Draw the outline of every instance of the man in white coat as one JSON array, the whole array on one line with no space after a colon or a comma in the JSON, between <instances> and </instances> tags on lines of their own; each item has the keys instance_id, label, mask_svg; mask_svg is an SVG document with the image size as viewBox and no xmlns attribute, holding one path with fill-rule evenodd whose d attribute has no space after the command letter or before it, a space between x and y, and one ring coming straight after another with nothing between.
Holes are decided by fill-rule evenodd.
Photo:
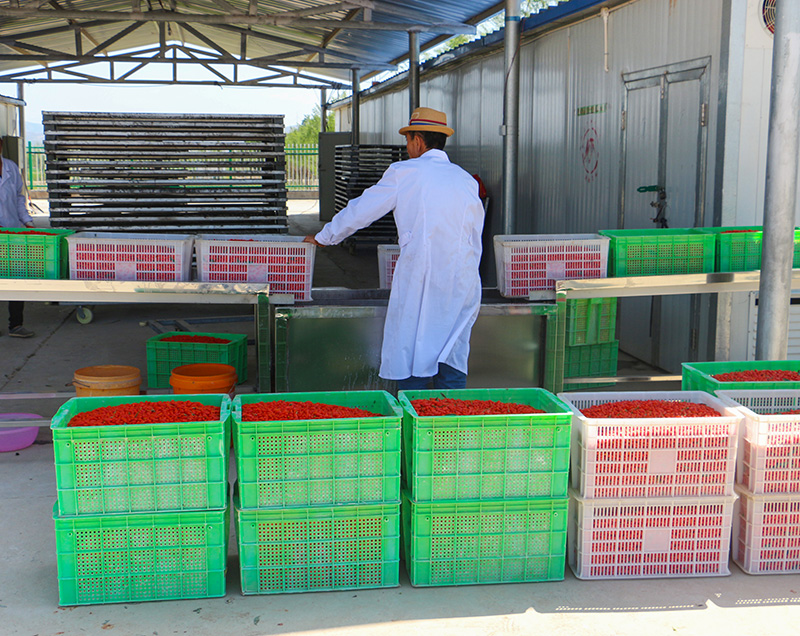
<instances>
[{"instance_id":1,"label":"man in white coat","mask_svg":"<svg viewBox=\"0 0 800 636\"><path fill-rule=\"evenodd\" d=\"M335 245L393 210L401 250L395 267L385 323L379 377L398 381L398 390L408 390L428 388L465 388L470 333L479 311L481 299L479 268L484 211L478 195L478 183L471 175L451 162L443 150L446 140L455 131L447 125L446 114L429 108L418 108L412 114L409 124L398 131L405 136L410 159L392 164L378 183L353 200L315 235L306 236L305 241L318 245Z\"/></svg>"}]
</instances>

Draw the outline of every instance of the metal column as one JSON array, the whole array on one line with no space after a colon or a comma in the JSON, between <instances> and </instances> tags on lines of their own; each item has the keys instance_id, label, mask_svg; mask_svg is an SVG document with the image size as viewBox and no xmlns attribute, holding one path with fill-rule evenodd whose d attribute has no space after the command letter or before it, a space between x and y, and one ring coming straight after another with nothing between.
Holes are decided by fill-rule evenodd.
<instances>
[{"instance_id":1,"label":"metal column","mask_svg":"<svg viewBox=\"0 0 800 636\"><path fill-rule=\"evenodd\" d=\"M791 290L791 277L798 162L798 140L800 136L800 121L796 106L800 97L800 3L787 0L777 1L776 24L773 53L770 115L768 140L762 260L762 274L759 287L759 305L757 331L756 359L786 360L788 344L788 318Z\"/></svg>"},{"instance_id":2,"label":"metal column","mask_svg":"<svg viewBox=\"0 0 800 636\"><path fill-rule=\"evenodd\" d=\"M18 158L19 164L23 179L23 183L29 183L28 164L26 154L27 150L26 145L25 122L25 108L24 103L18 107L18 116L19 136L21 140L21 144L20 153ZM24 102L24 82L17 82L17 96L20 102Z\"/></svg>"},{"instance_id":3,"label":"metal column","mask_svg":"<svg viewBox=\"0 0 800 636\"><path fill-rule=\"evenodd\" d=\"M351 145L355 146L359 144L360 132L360 94L359 69L352 69L352 93L351 108L352 112L351 121Z\"/></svg>"},{"instance_id":4,"label":"metal column","mask_svg":"<svg viewBox=\"0 0 800 636\"><path fill-rule=\"evenodd\" d=\"M320 92L321 93L320 98L321 122L321 132L325 133L327 130L328 108L327 107L327 90L323 87Z\"/></svg>"},{"instance_id":5,"label":"metal column","mask_svg":"<svg viewBox=\"0 0 800 636\"><path fill-rule=\"evenodd\" d=\"M408 74L409 90L409 117L414 110L420 106L420 85L419 62L420 53L419 36L418 32L413 31L409 31L409 70Z\"/></svg>"},{"instance_id":6,"label":"metal column","mask_svg":"<svg viewBox=\"0 0 800 636\"><path fill-rule=\"evenodd\" d=\"M520 68L519 59L520 37L520 0L506 0L504 49L505 53L505 73L503 123L501 130L503 137L503 177L502 214L503 234L514 234L516 207L519 121L519 78Z\"/></svg>"}]
</instances>

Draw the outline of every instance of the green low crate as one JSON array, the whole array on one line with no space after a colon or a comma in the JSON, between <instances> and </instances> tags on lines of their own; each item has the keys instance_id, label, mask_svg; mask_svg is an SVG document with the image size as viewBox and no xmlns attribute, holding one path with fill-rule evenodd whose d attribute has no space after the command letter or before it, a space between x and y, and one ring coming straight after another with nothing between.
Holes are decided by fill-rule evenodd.
<instances>
[{"instance_id":1,"label":"green low crate","mask_svg":"<svg viewBox=\"0 0 800 636\"><path fill-rule=\"evenodd\" d=\"M380 505L317 507L290 509L242 510L235 496L235 526L238 543L242 593L246 595L395 587L399 585L400 504Z\"/></svg>"},{"instance_id":2,"label":"green low crate","mask_svg":"<svg viewBox=\"0 0 800 636\"><path fill-rule=\"evenodd\" d=\"M615 341L609 343L592 345L569 346L565 348L565 359L564 378L602 377L616 376L617 372L619 341ZM567 385L569 389L579 388L583 389L607 385L602 383L583 383Z\"/></svg>"},{"instance_id":3,"label":"green low crate","mask_svg":"<svg viewBox=\"0 0 800 636\"><path fill-rule=\"evenodd\" d=\"M551 581L563 581L565 568L568 503L567 498L548 500L513 500L490 502L458 502L422 503L412 501L404 490L402 504L402 529L404 557L411 584L415 586L432 586Z\"/></svg>"},{"instance_id":4,"label":"green low crate","mask_svg":"<svg viewBox=\"0 0 800 636\"><path fill-rule=\"evenodd\" d=\"M35 230L46 234L26 234L34 230L23 228L0 228L0 278L55 279L68 278L68 247L66 241L67 236L74 234L74 230L47 229Z\"/></svg>"},{"instance_id":5,"label":"green low crate","mask_svg":"<svg viewBox=\"0 0 800 636\"><path fill-rule=\"evenodd\" d=\"M541 388L519 388L515 389L478 389L403 391L399 392L399 400L405 411L403 426L404 480L415 501L422 502L453 500L491 500L511 498L526 499L536 497L548 498L566 496L569 461L571 411L567 405L551 393ZM413 407L410 400L442 397L469 400L487 400L520 403L548 411L542 414L419 417Z\"/></svg>"},{"instance_id":6,"label":"green low crate","mask_svg":"<svg viewBox=\"0 0 800 636\"><path fill-rule=\"evenodd\" d=\"M696 228L697 232L707 233L715 236L716 244L715 271L720 272L730 272L759 270L761 267L763 226L734 226L736 227L702 228ZM800 229L794 229L794 245L793 268L800 268Z\"/></svg>"},{"instance_id":7,"label":"green low crate","mask_svg":"<svg viewBox=\"0 0 800 636\"><path fill-rule=\"evenodd\" d=\"M64 606L161 600L221 597L226 593L226 574L229 528L229 509L190 512L118 514L81 517L62 517L54 506L59 604Z\"/></svg>"},{"instance_id":8,"label":"green low crate","mask_svg":"<svg viewBox=\"0 0 800 636\"><path fill-rule=\"evenodd\" d=\"M611 238L611 276L620 277L714 272L716 241L715 237L692 229L665 229L602 230L598 233Z\"/></svg>"},{"instance_id":9,"label":"green low crate","mask_svg":"<svg viewBox=\"0 0 800 636\"><path fill-rule=\"evenodd\" d=\"M179 395L99 397L70 398L56 413L51 422L54 451L59 515L93 515L110 513L156 512L223 508L227 504L230 399L223 395L204 394L200 395ZM174 423L69 427L68 422L76 414L97 408L141 401L192 401L220 407L220 419L215 421Z\"/></svg>"},{"instance_id":10,"label":"green low crate","mask_svg":"<svg viewBox=\"0 0 800 636\"><path fill-rule=\"evenodd\" d=\"M786 370L800 373L800 360L753 361L718 361L682 363L682 390L696 390L703 391L713 394L719 390L735 390L752 389L757 390L780 389L800 389L800 381L760 382L722 382L711 376L734 371L761 370Z\"/></svg>"},{"instance_id":11,"label":"green low crate","mask_svg":"<svg viewBox=\"0 0 800 636\"><path fill-rule=\"evenodd\" d=\"M233 403L233 425L240 503L243 509L271 507L347 504L399 503L400 497L401 429L402 410L393 396L383 391L343 391L337 392L288 393L237 396ZM360 408L381 415L381 417L257 422L242 422L243 405L279 400L304 401Z\"/></svg>"},{"instance_id":12,"label":"green low crate","mask_svg":"<svg viewBox=\"0 0 800 636\"><path fill-rule=\"evenodd\" d=\"M237 374L237 383L241 384L247 380L248 372L247 339L245 334L212 333L200 332L170 332L155 336L147 340L146 345L148 384L150 388L168 388L172 370L176 367L188 364L201 363L219 363L233 366ZM197 336L208 336L228 339L229 343L197 343L164 341L165 338L176 335Z\"/></svg>"},{"instance_id":13,"label":"green low crate","mask_svg":"<svg viewBox=\"0 0 800 636\"><path fill-rule=\"evenodd\" d=\"M602 344L612 342L615 336L617 302L617 298L593 298L589 299L568 299L566 306L566 346Z\"/></svg>"}]
</instances>

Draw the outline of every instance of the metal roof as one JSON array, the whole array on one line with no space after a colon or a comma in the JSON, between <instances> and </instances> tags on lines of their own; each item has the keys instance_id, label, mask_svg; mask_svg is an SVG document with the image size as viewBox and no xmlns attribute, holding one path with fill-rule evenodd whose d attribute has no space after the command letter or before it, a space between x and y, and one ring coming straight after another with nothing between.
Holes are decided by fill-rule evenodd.
<instances>
[{"instance_id":1,"label":"metal roof","mask_svg":"<svg viewBox=\"0 0 800 636\"><path fill-rule=\"evenodd\" d=\"M204 66L212 79L192 83L331 86L350 86L351 69L360 69L361 74L392 69L408 55L410 31L418 32L421 47L457 34L475 33L475 24L504 8L505 3L494 0L343 0L61 0L0 0L0 81L137 81L151 83L173 83L181 80L180 71L187 64ZM145 79L156 66L162 79L154 82Z\"/></svg>"}]
</instances>

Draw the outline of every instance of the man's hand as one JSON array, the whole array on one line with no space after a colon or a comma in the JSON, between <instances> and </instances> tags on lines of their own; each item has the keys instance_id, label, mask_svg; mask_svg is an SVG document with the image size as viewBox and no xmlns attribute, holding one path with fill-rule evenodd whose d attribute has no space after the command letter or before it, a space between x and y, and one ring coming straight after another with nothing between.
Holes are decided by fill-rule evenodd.
<instances>
[{"instance_id":1,"label":"man's hand","mask_svg":"<svg viewBox=\"0 0 800 636\"><path fill-rule=\"evenodd\" d=\"M323 245L320 243L315 239L315 235L306 235L302 242L305 242L310 243L317 246L321 246Z\"/></svg>"}]
</instances>

